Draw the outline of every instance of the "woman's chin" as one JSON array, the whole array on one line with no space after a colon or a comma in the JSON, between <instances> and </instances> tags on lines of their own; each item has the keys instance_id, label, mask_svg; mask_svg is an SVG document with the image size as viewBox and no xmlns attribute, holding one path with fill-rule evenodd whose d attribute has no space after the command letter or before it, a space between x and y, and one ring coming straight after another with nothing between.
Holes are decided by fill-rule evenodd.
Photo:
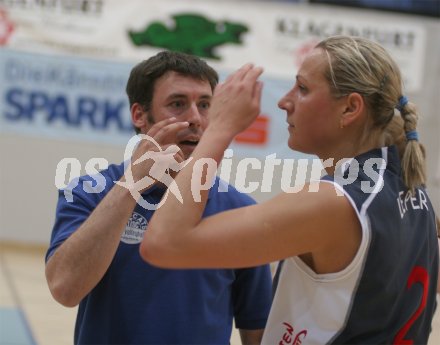
<instances>
[{"instance_id":1,"label":"woman's chin","mask_svg":"<svg viewBox=\"0 0 440 345\"><path fill-rule=\"evenodd\" d=\"M290 149L294 150L298 150L298 146L291 137L290 139L289 137L288 142L287 144Z\"/></svg>"},{"instance_id":2,"label":"woman's chin","mask_svg":"<svg viewBox=\"0 0 440 345\"><path fill-rule=\"evenodd\" d=\"M291 138L289 138L287 145L291 150L296 151L307 154L315 154L312 152L302 145L301 145L296 142Z\"/></svg>"}]
</instances>

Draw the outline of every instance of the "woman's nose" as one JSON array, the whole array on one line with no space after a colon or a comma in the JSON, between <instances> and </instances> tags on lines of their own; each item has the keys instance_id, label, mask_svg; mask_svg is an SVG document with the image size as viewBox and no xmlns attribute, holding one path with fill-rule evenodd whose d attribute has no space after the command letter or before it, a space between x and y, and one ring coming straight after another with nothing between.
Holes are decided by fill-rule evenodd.
<instances>
[{"instance_id":1,"label":"woman's nose","mask_svg":"<svg viewBox=\"0 0 440 345\"><path fill-rule=\"evenodd\" d=\"M279 108L287 111L291 110L293 106L293 104L292 100L287 96L289 95L285 95L279 100L278 105Z\"/></svg>"}]
</instances>

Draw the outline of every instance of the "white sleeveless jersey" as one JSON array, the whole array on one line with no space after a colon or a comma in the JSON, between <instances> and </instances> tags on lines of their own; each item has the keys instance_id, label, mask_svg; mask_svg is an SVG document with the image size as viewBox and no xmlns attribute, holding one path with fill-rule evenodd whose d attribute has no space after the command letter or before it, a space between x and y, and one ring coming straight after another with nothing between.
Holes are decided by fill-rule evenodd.
<instances>
[{"instance_id":1,"label":"white sleeveless jersey","mask_svg":"<svg viewBox=\"0 0 440 345\"><path fill-rule=\"evenodd\" d=\"M262 344L311 344L324 344L330 341L344 325L349 310L353 295L359 280L370 239L370 229L365 215L358 214L362 225L362 239L360 247L354 259L348 267L341 272L329 274L317 274L306 265L298 256L284 260L277 288Z\"/></svg>"},{"instance_id":2,"label":"white sleeveless jersey","mask_svg":"<svg viewBox=\"0 0 440 345\"><path fill-rule=\"evenodd\" d=\"M298 257L289 258L283 261L271 310L261 344L304 344L380 344L401 343L405 340L413 340L415 344L426 343L430 332L430 325L435 308L436 288L438 265L438 251L436 235L435 218L430 202L423 190L417 190L420 198L407 199L403 195L404 188L400 178L400 164L395 147L374 150L355 158L360 168L357 180L343 188L330 177L323 178L329 183L333 183L348 199L356 212L362 228L362 240L354 259L343 271L329 274L316 274ZM375 174L363 173L370 157L376 159ZM366 194L361 186L363 181L370 183L362 185L372 187ZM370 179L374 174L376 182Z\"/></svg>"}]
</instances>

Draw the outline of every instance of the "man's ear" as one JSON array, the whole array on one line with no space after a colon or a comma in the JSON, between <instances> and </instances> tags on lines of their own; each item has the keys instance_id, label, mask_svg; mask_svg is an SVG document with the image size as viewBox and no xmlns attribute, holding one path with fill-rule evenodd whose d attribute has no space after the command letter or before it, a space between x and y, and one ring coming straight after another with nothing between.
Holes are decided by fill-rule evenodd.
<instances>
[{"instance_id":1,"label":"man's ear","mask_svg":"<svg viewBox=\"0 0 440 345\"><path fill-rule=\"evenodd\" d=\"M365 103L363 98L359 93L351 93L347 96L343 106L342 114L340 119L341 123L340 122L341 128L346 127L361 119L365 116Z\"/></svg>"},{"instance_id":2,"label":"man's ear","mask_svg":"<svg viewBox=\"0 0 440 345\"><path fill-rule=\"evenodd\" d=\"M147 112L145 112L142 106L138 103L134 103L131 107L131 117L132 123L135 127L140 128L144 128L147 124Z\"/></svg>"}]
</instances>

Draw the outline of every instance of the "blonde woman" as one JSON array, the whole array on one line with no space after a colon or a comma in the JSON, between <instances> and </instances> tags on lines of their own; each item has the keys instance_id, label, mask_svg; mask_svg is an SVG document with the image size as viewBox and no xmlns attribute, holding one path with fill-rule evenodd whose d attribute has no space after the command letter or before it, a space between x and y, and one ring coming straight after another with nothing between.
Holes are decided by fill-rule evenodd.
<instances>
[{"instance_id":1,"label":"blonde woman","mask_svg":"<svg viewBox=\"0 0 440 345\"><path fill-rule=\"evenodd\" d=\"M263 344L334 344L427 343L435 305L438 268L438 247L434 212L425 188L425 167L416 129L418 112L403 94L401 74L395 62L380 45L365 39L340 36L326 39L319 43L301 64L293 87L279 102L279 107L287 112L288 147L302 152L316 154L322 161L328 174L319 181L312 182L297 193L283 193L264 203L221 213L201 220L208 192L202 192L200 201L191 192L191 178L203 162L220 162L224 151L236 134L246 128L259 113L262 84L257 80L263 69L245 65L216 89L209 114L209 125L193 154L193 160L175 178L184 199L182 204L170 193L161 208L154 214L140 248L142 257L152 264L163 267L190 268L246 267L283 260L271 311L262 340ZM396 111L402 118L407 141L401 163L396 147L385 146L385 130ZM213 178L212 170L205 168L205 174L198 172L204 183Z\"/></svg>"}]
</instances>

